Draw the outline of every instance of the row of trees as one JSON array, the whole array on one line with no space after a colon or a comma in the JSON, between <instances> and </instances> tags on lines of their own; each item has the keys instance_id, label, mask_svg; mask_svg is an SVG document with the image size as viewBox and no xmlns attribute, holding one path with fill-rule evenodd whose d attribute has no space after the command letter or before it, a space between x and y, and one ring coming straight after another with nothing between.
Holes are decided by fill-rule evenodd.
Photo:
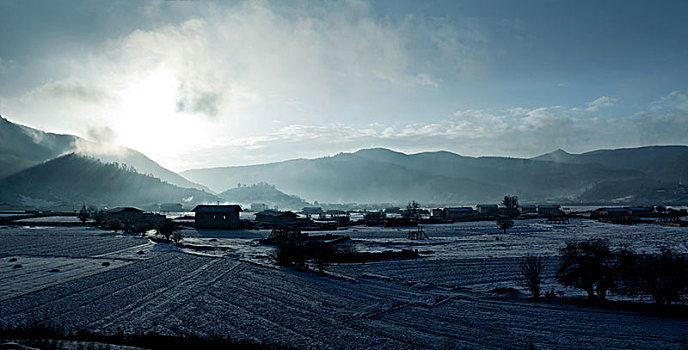
<instances>
[{"instance_id":1,"label":"row of trees","mask_svg":"<svg viewBox=\"0 0 688 350\"><path fill-rule=\"evenodd\" d=\"M169 241L171 240L179 244L183 238L183 234L176 223L169 219L165 219L155 224L147 222L138 222L126 224L122 223L119 219L113 218L109 219L104 211L96 208L86 208L84 204L77 217L84 223L89 219L93 219L96 226L117 231L121 230L128 233L139 233L144 234L150 230L156 230L156 233L162 236Z\"/></svg>"},{"instance_id":2,"label":"row of trees","mask_svg":"<svg viewBox=\"0 0 688 350\"><path fill-rule=\"evenodd\" d=\"M626 249L612 251L607 240L595 239L580 242L569 242L560 250L561 261L556 271L556 279L562 285L585 290L589 300L605 300L609 293L627 296L649 295L659 307L681 301L688 292L688 257L663 247L659 254L638 254ZM521 278L520 285L528 289L535 298L539 297L543 266L541 257L528 256L521 261L520 268Z\"/></svg>"}]
</instances>

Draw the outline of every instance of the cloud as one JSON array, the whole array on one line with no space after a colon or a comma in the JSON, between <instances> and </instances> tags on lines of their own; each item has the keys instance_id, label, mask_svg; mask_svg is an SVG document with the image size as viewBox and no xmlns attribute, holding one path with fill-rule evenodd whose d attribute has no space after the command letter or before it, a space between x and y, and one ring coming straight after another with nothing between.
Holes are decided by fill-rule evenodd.
<instances>
[{"instance_id":1,"label":"cloud","mask_svg":"<svg viewBox=\"0 0 688 350\"><path fill-rule=\"evenodd\" d=\"M65 80L53 81L46 83L32 90L22 97L22 100L30 103L32 102L50 100L52 104L56 101L96 104L106 101L109 97L107 92L99 86L92 85L76 79L71 78Z\"/></svg>"},{"instance_id":2,"label":"cloud","mask_svg":"<svg viewBox=\"0 0 688 350\"><path fill-rule=\"evenodd\" d=\"M116 137L115 131L109 127L105 126L100 127L90 127L87 133L90 139L98 143L111 144L115 141Z\"/></svg>"}]
</instances>

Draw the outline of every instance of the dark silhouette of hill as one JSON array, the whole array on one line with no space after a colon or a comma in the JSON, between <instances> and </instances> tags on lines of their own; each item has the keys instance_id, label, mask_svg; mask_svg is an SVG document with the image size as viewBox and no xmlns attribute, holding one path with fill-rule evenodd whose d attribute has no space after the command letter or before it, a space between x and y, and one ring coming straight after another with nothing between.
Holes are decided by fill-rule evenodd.
<instances>
[{"instance_id":1,"label":"dark silhouette of hill","mask_svg":"<svg viewBox=\"0 0 688 350\"><path fill-rule=\"evenodd\" d=\"M570 154L560 150L533 158L535 160L545 160L560 163L574 164L595 165L610 169L622 171L636 171L642 173L641 177L645 177L655 180L671 183L688 183L688 146L648 146L646 147L617 149L613 150L599 150L578 154Z\"/></svg>"},{"instance_id":2,"label":"dark silhouette of hill","mask_svg":"<svg viewBox=\"0 0 688 350\"><path fill-rule=\"evenodd\" d=\"M317 200L323 202L404 202L413 199L427 203L446 204L489 202L497 201L506 193L518 195L523 202L553 200L570 202L583 201L604 201L614 197L601 191L589 191L595 188L604 189L614 183L638 184L647 181L661 182L663 186L685 182L688 173L685 160L687 147L681 146L672 147L658 146L641 148L590 152L580 155L570 154L560 150L532 159L497 157L468 157L445 151L407 154L382 148L361 150L353 153L342 153L335 156L313 159L300 159L259 165L188 170L182 173L186 177L215 189L227 188L238 182L268 181L288 193L296 193L308 200ZM640 198L632 193L640 187L633 185L623 197ZM643 198L670 198L645 195Z\"/></svg>"},{"instance_id":3,"label":"dark silhouette of hill","mask_svg":"<svg viewBox=\"0 0 688 350\"><path fill-rule=\"evenodd\" d=\"M238 203L246 206L252 203L264 203L272 207L276 206L281 209L300 210L304 207L310 205L309 203L295 195L289 195L282 192L275 188L275 186L264 182L232 188L221 193L217 196L232 203Z\"/></svg>"},{"instance_id":4,"label":"dark silhouette of hill","mask_svg":"<svg viewBox=\"0 0 688 350\"><path fill-rule=\"evenodd\" d=\"M211 194L198 190L178 187L151 176L138 173L132 168L126 165L115 163L103 163L93 158L71 153L32 167L0 180L0 201L13 204L41 207L48 207L56 203L68 203L79 205L83 203L104 206L133 205L140 206L157 203L170 202L179 202L187 205L216 202L219 198Z\"/></svg>"},{"instance_id":5,"label":"dark silhouette of hill","mask_svg":"<svg viewBox=\"0 0 688 350\"><path fill-rule=\"evenodd\" d=\"M152 175L172 184L182 187L203 189L209 191L205 186L194 183L163 167L139 152L128 148L105 145L88 141L72 135L50 133L11 122L4 118L0 117L0 179L64 154L73 152L95 157L100 159L104 162L113 162L124 163L136 168L138 172Z\"/></svg>"}]
</instances>

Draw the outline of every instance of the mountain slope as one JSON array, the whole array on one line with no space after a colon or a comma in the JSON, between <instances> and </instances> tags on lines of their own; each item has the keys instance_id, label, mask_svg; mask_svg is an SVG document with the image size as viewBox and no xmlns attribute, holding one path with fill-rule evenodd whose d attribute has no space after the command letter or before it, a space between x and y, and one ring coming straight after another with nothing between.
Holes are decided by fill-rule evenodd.
<instances>
[{"instance_id":1,"label":"mountain slope","mask_svg":"<svg viewBox=\"0 0 688 350\"><path fill-rule=\"evenodd\" d=\"M101 162L95 159L74 154L68 154L30 168L0 180L0 201L20 205L48 206L55 203L69 203L79 205L84 203L102 206L133 205L142 205L166 202L178 202L190 205L198 203L214 202L220 199L211 194L195 189L181 188L164 182L157 178L137 173L131 169L121 165Z\"/></svg>"},{"instance_id":2,"label":"mountain slope","mask_svg":"<svg viewBox=\"0 0 688 350\"><path fill-rule=\"evenodd\" d=\"M300 210L304 207L310 205L309 203L295 195L288 195L276 189L275 186L263 182L247 186L237 187L229 189L217 195L228 202L240 204L244 206L248 206L252 203L264 203L271 207L277 206L281 209Z\"/></svg>"},{"instance_id":3,"label":"mountain slope","mask_svg":"<svg viewBox=\"0 0 688 350\"><path fill-rule=\"evenodd\" d=\"M581 155L570 154L560 150L531 159L496 157L466 157L446 151L406 154L381 148L364 150L316 159L300 159L260 165L189 170L182 173L186 177L215 189L227 188L238 182L269 182L290 193L297 193L306 199L324 202L403 202L413 199L429 203L454 204L498 201L505 194L518 195L524 203L550 200L578 202L581 195L602 183L633 181L639 182L650 181L661 182L663 186L685 182L688 163L685 152L688 147L678 146L592 152ZM592 191L585 196L586 200L594 200L596 192L601 195L605 191ZM597 199L611 198L606 194Z\"/></svg>"},{"instance_id":4,"label":"mountain slope","mask_svg":"<svg viewBox=\"0 0 688 350\"><path fill-rule=\"evenodd\" d=\"M645 176L655 180L671 182L688 182L688 146L648 146L646 147L617 149L613 150L598 150L580 154L569 154L565 157L561 157L561 152L556 151L533 158L535 160L544 160L570 164L596 165L615 170L631 170L640 172Z\"/></svg>"},{"instance_id":5,"label":"mountain slope","mask_svg":"<svg viewBox=\"0 0 688 350\"><path fill-rule=\"evenodd\" d=\"M437 203L459 203L481 199L497 200L507 190L499 185L485 183L464 178L443 176L405 168L394 164L366 159L353 154L340 154L336 156L307 160L302 159L283 162L249 166L191 170L183 173L187 177L206 184L213 189L230 187L237 182L268 182L287 192L296 193L308 200L316 200L324 202L406 202L413 199Z\"/></svg>"},{"instance_id":6,"label":"mountain slope","mask_svg":"<svg viewBox=\"0 0 688 350\"><path fill-rule=\"evenodd\" d=\"M4 118L0 117L0 179L59 156L66 153L75 152L98 158L105 162L117 162L127 164L136 168L139 173L152 174L162 180L181 187L194 188L209 190L203 186L192 182L177 174L163 167L139 152L128 148L104 145L82 139L76 136L50 133L13 123Z\"/></svg>"}]
</instances>

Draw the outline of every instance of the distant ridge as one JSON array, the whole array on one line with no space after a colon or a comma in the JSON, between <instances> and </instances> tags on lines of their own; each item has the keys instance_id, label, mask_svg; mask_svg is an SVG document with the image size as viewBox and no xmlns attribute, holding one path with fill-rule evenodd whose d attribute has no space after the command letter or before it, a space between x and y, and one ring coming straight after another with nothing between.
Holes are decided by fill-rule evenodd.
<instances>
[{"instance_id":1,"label":"distant ridge","mask_svg":"<svg viewBox=\"0 0 688 350\"><path fill-rule=\"evenodd\" d=\"M606 202L619 199L605 190L612 187L616 188L615 192L630 203L647 203L653 201L683 200L679 190L671 190L669 196L651 196L647 191L640 193L636 185L645 183L656 188L657 193L666 193L671 186L688 183L688 146L654 146L627 149L594 151L581 154L572 154L560 149L531 159L499 157L468 157L445 151L439 151L408 154L383 148L364 149L351 153L341 153L334 156L312 159L300 159L259 165L197 169L181 172L185 177L204 184L217 191L228 188L238 182L268 182L287 192L298 194L308 201L374 203L389 202L404 203L414 199L427 203L448 204L470 204L499 201L505 194L518 195L523 202ZM626 191L615 183L635 184Z\"/></svg>"}]
</instances>

